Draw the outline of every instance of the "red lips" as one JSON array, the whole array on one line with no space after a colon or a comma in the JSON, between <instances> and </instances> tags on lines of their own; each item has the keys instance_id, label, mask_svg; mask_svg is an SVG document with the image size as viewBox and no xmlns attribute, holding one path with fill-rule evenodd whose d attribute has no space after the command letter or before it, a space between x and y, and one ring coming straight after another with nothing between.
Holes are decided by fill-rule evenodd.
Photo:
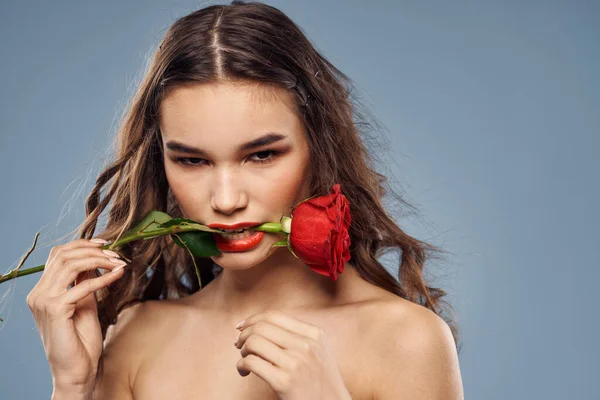
<instances>
[{"instance_id":1,"label":"red lips","mask_svg":"<svg viewBox=\"0 0 600 400\"><path fill-rule=\"evenodd\" d=\"M231 252L242 251L246 251L251 249L259 245L264 236L264 232L260 231L256 231L250 236L246 238L240 239L230 239L216 233L213 233L215 241L217 246L220 251L227 251Z\"/></svg>"},{"instance_id":2,"label":"red lips","mask_svg":"<svg viewBox=\"0 0 600 400\"><path fill-rule=\"evenodd\" d=\"M220 251L236 252L249 250L259 245L264 236L264 232L259 231L254 233L250 236L242 239L233 239L227 238L219 234L215 233L213 235L217 246ZM231 224L215 223L207 224L208 227L214 229L240 229L260 225L260 222L237 222L239 223Z\"/></svg>"}]
</instances>

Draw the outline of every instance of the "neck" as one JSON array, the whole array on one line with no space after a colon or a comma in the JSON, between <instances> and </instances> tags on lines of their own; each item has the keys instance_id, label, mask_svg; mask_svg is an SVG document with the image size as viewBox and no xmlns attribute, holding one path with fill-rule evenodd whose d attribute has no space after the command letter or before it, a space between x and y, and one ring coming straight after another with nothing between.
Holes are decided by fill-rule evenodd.
<instances>
[{"instance_id":1,"label":"neck","mask_svg":"<svg viewBox=\"0 0 600 400\"><path fill-rule=\"evenodd\" d=\"M353 271L352 265L346 264L344 273L338 275L337 282L328 277L318 274L292 255L285 249L281 249L263 262L249 269L242 270L224 269L212 282L200 291L205 293L204 300L209 302L212 309L221 311L229 314L231 318L241 320L257 313L263 312L269 309L287 310L294 309L316 309L333 305L340 300L344 282Z\"/></svg>"}]
</instances>

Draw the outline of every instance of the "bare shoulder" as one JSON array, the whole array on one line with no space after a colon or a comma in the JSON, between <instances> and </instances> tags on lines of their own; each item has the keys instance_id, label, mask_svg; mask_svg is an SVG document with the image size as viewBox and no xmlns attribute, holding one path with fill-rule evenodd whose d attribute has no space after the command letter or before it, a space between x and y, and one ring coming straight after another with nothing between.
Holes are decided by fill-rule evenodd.
<instances>
[{"instance_id":1,"label":"bare shoulder","mask_svg":"<svg viewBox=\"0 0 600 400\"><path fill-rule=\"evenodd\" d=\"M94 390L94 399L133 399L132 389L136 374L147 350L154 346L148 346L160 335L163 317L173 314L163 312L170 306L161 301L148 301L141 303L137 303L122 310L119 314L116 322L107 329Z\"/></svg>"},{"instance_id":2,"label":"bare shoulder","mask_svg":"<svg viewBox=\"0 0 600 400\"><path fill-rule=\"evenodd\" d=\"M135 369L142 361L148 349L154 341L161 340L171 327L173 322L180 316L181 312L187 308L181 300L150 300L124 308L119 314L116 323L108 328L102 356L111 357L126 356L130 365ZM121 350L127 349L126 355Z\"/></svg>"},{"instance_id":3,"label":"bare shoulder","mask_svg":"<svg viewBox=\"0 0 600 400\"><path fill-rule=\"evenodd\" d=\"M463 392L457 352L451 330L445 321L431 310L396 296L392 298L386 296L383 300L371 302L365 309L372 309L365 314L370 315L368 323L372 328L368 338L372 351L374 374L377 380L375 398L381 400L402 398L419 399L463 399Z\"/></svg>"}]
</instances>

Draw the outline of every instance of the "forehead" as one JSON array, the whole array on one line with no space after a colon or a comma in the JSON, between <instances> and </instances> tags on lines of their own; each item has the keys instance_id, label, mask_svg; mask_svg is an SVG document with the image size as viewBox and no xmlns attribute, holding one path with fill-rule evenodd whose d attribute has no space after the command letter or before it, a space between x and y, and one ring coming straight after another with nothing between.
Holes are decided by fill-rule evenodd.
<instances>
[{"instance_id":1,"label":"forehead","mask_svg":"<svg viewBox=\"0 0 600 400\"><path fill-rule=\"evenodd\" d=\"M282 88L246 83L212 83L188 85L171 89L165 96L160 106L159 119L163 139L176 139L191 144L206 143L207 138L213 140L217 138L222 142L240 142L260 136L266 132L280 132L294 140L299 140L304 131L302 122L298 114L298 107L291 92Z\"/></svg>"}]
</instances>

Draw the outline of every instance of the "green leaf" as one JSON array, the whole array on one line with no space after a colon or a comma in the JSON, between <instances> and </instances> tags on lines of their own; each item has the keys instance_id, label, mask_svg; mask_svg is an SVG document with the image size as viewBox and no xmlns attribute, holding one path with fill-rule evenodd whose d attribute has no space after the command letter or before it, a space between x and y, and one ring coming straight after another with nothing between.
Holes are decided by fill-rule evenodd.
<instances>
[{"instance_id":1,"label":"green leaf","mask_svg":"<svg viewBox=\"0 0 600 400\"><path fill-rule=\"evenodd\" d=\"M202 283L200 270L195 260L195 258L188 247L184 244L177 234L173 234L172 237L175 243L179 246L183 246L190 254L192 262L194 266L198 281L199 285L199 288L203 288Z\"/></svg>"},{"instance_id":2,"label":"green leaf","mask_svg":"<svg viewBox=\"0 0 600 400\"><path fill-rule=\"evenodd\" d=\"M150 233L159 229L161 224L172 219L167 213L159 211L155 211L151 211L140 221L132 228L125 232L120 239L125 240L141 233Z\"/></svg>"},{"instance_id":3,"label":"green leaf","mask_svg":"<svg viewBox=\"0 0 600 400\"><path fill-rule=\"evenodd\" d=\"M204 258L221 254L216 244L212 233L199 231L193 232L181 232L171 236L175 243L180 247L189 249L194 256Z\"/></svg>"}]
</instances>

